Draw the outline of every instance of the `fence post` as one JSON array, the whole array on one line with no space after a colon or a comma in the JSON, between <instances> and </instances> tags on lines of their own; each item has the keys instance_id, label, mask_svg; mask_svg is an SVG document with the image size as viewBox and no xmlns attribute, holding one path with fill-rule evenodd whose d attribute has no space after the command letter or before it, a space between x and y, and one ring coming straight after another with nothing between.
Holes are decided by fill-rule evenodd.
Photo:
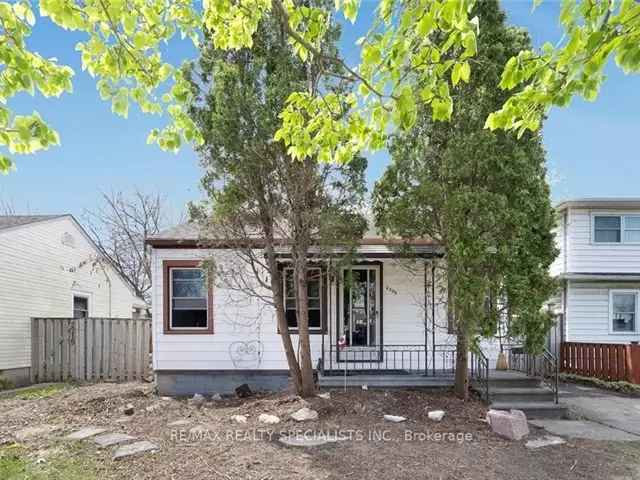
<instances>
[{"instance_id":1,"label":"fence post","mask_svg":"<svg viewBox=\"0 0 640 480\"><path fill-rule=\"evenodd\" d=\"M636 342L631 342L631 344L627 346L627 362L628 370L627 374L629 382L636 384L640 384L640 345Z\"/></svg>"}]
</instances>

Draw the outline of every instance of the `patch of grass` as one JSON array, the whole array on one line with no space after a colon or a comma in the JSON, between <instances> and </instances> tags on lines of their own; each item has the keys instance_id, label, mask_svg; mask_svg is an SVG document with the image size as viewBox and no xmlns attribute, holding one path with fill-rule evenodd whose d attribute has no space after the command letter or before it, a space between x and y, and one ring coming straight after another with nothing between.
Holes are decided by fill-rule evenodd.
<instances>
[{"instance_id":1,"label":"patch of grass","mask_svg":"<svg viewBox=\"0 0 640 480\"><path fill-rule=\"evenodd\" d=\"M562 373L558 375L560 380L575 383L583 384L630 395L636 397L640 397L640 385L638 385L624 381L608 381L597 378L586 377L573 374Z\"/></svg>"},{"instance_id":2,"label":"patch of grass","mask_svg":"<svg viewBox=\"0 0 640 480\"><path fill-rule=\"evenodd\" d=\"M26 388L16 392L15 397L24 400L32 400L46 398L50 397L70 387L70 385L62 383L57 384L53 384L44 386L35 386Z\"/></svg>"},{"instance_id":3,"label":"patch of grass","mask_svg":"<svg viewBox=\"0 0 640 480\"><path fill-rule=\"evenodd\" d=\"M92 480L97 478L95 462L85 453L72 448L66 451L57 452L48 456L42 461L28 455L25 449L19 445L15 444L0 449L0 479L5 480Z\"/></svg>"},{"instance_id":4,"label":"patch of grass","mask_svg":"<svg viewBox=\"0 0 640 480\"><path fill-rule=\"evenodd\" d=\"M14 383L10 380L4 377L0 376L0 391L14 388Z\"/></svg>"}]
</instances>

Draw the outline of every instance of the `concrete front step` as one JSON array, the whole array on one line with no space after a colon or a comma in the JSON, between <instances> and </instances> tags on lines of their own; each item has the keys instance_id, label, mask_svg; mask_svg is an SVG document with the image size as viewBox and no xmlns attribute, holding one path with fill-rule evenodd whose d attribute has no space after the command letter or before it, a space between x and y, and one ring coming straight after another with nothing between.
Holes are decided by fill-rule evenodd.
<instances>
[{"instance_id":1,"label":"concrete front step","mask_svg":"<svg viewBox=\"0 0 640 480\"><path fill-rule=\"evenodd\" d=\"M490 375L489 379L489 383L490 389L511 388L535 388L540 387L541 383L539 379L534 377L527 377L527 376L508 378L492 378Z\"/></svg>"},{"instance_id":2,"label":"concrete front step","mask_svg":"<svg viewBox=\"0 0 640 480\"><path fill-rule=\"evenodd\" d=\"M346 386L350 388L361 388L364 384L369 388L404 388L409 387L432 388L442 388L451 387L454 382L453 377L444 376L440 377L436 376L434 377L418 375L348 375L346 378ZM336 375L327 376L319 375L318 380L319 386L323 388L343 388L345 385L345 377Z\"/></svg>"},{"instance_id":3,"label":"concrete front step","mask_svg":"<svg viewBox=\"0 0 640 480\"><path fill-rule=\"evenodd\" d=\"M554 402L554 395L552 391L544 387L497 387L489 390L490 396L492 401L497 402L527 402L531 401L540 402Z\"/></svg>"},{"instance_id":4,"label":"concrete front step","mask_svg":"<svg viewBox=\"0 0 640 480\"><path fill-rule=\"evenodd\" d=\"M507 401L505 402L493 402L489 405L491 409L502 410L509 410L514 409L524 411L528 419L554 419L567 418L568 410L566 406L548 401L531 401L525 402Z\"/></svg>"}]
</instances>

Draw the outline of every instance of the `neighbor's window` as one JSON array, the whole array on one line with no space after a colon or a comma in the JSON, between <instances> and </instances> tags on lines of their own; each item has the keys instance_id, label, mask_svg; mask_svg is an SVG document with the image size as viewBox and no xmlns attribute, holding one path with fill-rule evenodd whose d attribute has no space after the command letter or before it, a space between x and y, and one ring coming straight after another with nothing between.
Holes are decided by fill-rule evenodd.
<instances>
[{"instance_id":1,"label":"neighbor's window","mask_svg":"<svg viewBox=\"0 0 640 480\"><path fill-rule=\"evenodd\" d=\"M88 318L88 298L80 296L73 296L73 318L85 319Z\"/></svg>"},{"instance_id":2,"label":"neighbor's window","mask_svg":"<svg viewBox=\"0 0 640 480\"><path fill-rule=\"evenodd\" d=\"M307 282L308 302L309 328L310 332L318 332L322 331L322 293L323 289L322 280L322 270L319 268L309 268L307 272L308 278ZM285 314L289 330L297 331L298 325L297 320L296 301L294 283L294 270L286 267L283 271L284 292Z\"/></svg>"},{"instance_id":3,"label":"neighbor's window","mask_svg":"<svg viewBox=\"0 0 640 480\"><path fill-rule=\"evenodd\" d=\"M617 243L621 242L621 216L594 216L594 241L597 243Z\"/></svg>"},{"instance_id":4,"label":"neighbor's window","mask_svg":"<svg viewBox=\"0 0 640 480\"><path fill-rule=\"evenodd\" d=\"M171 295L170 326L171 329L206 329L208 325L208 298L206 282L204 271L199 268L170 268Z\"/></svg>"},{"instance_id":5,"label":"neighbor's window","mask_svg":"<svg viewBox=\"0 0 640 480\"><path fill-rule=\"evenodd\" d=\"M636 314L636 304L637 296L636 292L615 292L611 292L611 312L612 332L635 332Z\"/></svg>"}]
</instances>

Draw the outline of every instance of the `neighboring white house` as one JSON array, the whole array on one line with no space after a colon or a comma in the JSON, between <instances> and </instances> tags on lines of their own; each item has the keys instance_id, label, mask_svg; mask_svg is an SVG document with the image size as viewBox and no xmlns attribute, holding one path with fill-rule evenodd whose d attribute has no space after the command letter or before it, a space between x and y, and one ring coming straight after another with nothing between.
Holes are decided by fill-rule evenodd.
<instances>
[{"instance_id":1,"label":"neighboring white house","mask_svg":"<svg viewBox=\"0 0 640 480\"><path fill-rule=\"evenodd\" d=\"M640 199L605 198L601 199L580 199L563 202L558 206L559 218L556 236L560 254L552 266L552 274L562 281L562 292L555 307L563 320L559 324L558 341L578 342L623 343L640 340L640 326L638 320L640 296Z\"/></svg>"},{"instance_id":2,"label":"neighboring white house","mask_svg":"<svg viewBox=\"0 0 640 480\"><path fill-rule=\"evenodd\" d=\"M311 258L309 295L312 361L323 372L348 370L381 370L388 374L415 372L433 374L452 369L455 361L455 336L447 332L446 289L432 281L434 268L441 254L440 248L427 240L412 244L412 259L405 258L394 242L370 234L361 241L357 259L348 266L337 271L333 266L340 255L339 251ZM257 298L232 288L227 278L218 274L208 289L200 261L211 258L220 271L227 271L237 263L237 253L222 242L214 247L203 248L198 240L197 228L187 223L146 239L152 250L153 365L159 390L162 394L224 393L245 382L256 388L276 388L286 385L288 369L273 308ZM281 259L287 319L294 333L296 324L295 298L291 288L288 249L282 247ZM494 345L486 344L486 351L494 360L497 353ZM344 349L337 348L338 340L343 336L347 339ZM252 278L253 273L246 269L246 279ZM352 282L343 281L346 275L351 275ZM267 298L271 293L262 291Z\"/></svg>"},{"instance_id":3,"label":"neighboring white house","mask_svg":"<svg viewBox=\"0 0 640 480\"><path fill-rule=\"evenodd\" d=\"M147 308L144 301L136 297L129 285L110 265L96 261L100 256L96 246L72 215L38 215L34 216L0 216L0 375L19 385L27 383L30 375L30 329L32 317L106 317L131 318Z\"/></svg>"}]
</instances>

